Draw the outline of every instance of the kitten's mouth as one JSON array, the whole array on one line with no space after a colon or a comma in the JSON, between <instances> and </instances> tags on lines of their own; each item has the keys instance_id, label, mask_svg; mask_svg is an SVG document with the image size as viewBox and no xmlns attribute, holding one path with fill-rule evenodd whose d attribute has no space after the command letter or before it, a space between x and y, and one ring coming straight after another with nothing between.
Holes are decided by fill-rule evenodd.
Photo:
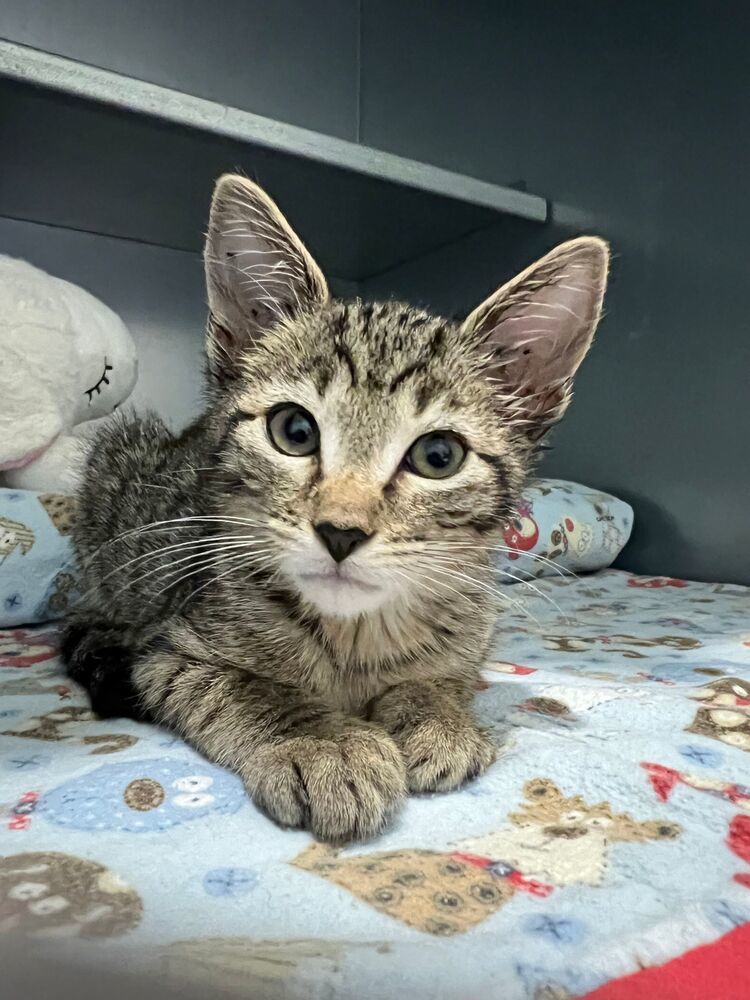
<instances>
[{"instance_id":1,"label":"kitten's mouth","mask_svg":"<svg viewBox=\"0 0 750 1000\"><path fill-rule=\"evenodd\" d=\"M377 572L368 572L368 568L360 568L353 564L340 565L324 561L319 558L300 559L296 564L290 565L287 572L303 600L314 607L326 617L343 618L352 618L378 611L393 596L388 578L381 578Z\"/></svg>"},{"instance_id":2,"label":"kitten's mouth","mask_svg":"<svg viewBox=\"0 0 750 1000\"><path fill-rule=\"evenodd\" d=\"M345 591L353 589L361 591L363 593L373 593L381 588L377 586L352 577L342 575L339 571L331 570L332 571L316 573L314 572L300 573L300 578L305 581L315 584L323 584L330 588Z\"/></svg>"}]
</instances>

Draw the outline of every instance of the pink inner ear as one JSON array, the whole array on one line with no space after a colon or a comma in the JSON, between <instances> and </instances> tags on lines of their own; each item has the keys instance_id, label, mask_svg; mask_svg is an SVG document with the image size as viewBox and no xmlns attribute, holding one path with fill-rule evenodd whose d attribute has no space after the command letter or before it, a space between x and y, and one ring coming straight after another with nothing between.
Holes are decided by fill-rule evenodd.
<instances>
[{"instance_id":1,"label":"pink inner ear","mask_svg":"<svg viewBox=\"0 0 750 1000\"><path fill-rule=\"evenodd\" d=\"M487 339L488 345L501 348L500 360L508 363L507 378L514 383L536 389L553 385L571 378L586 354L594 332L595 310L598 296L590 280L587 284L575 284L570 274L561 275L559 281L534 291L531 297L508 304L507 310L502 310L498 322Z\"/></svg>"},{"instance_id":2,"label":"pink inner ear","mask_svg":"<svg viewBox=\"0 0 750 1000\"><path fill-rule=\"evenodd\" d=\"M581 238L559 246L499 290L477 308L466 321L465 327L493 356L487 367L495 370L498 378L520 394L540 392L569 381L582 361L589 347L598 321L607 273L608 255L606 244L596 238Z\"/></svg>"},{"instance_id":3,"label":"pink inner ear","mask_svg":"<svg viewBox=\"0 0 750 1000\"><path fill-rule=\"evenodd\" d=\"M482 361L486 374L497 386L515 420L527 426L527 434L534 440L562 416L570 400L572 378L590 346L599 317L607 273L608 249L604 242L595 238L584 237L559 246L497 291L478 307L466 320L463 329L483 354Z\"/></svg>"}]
</instances>

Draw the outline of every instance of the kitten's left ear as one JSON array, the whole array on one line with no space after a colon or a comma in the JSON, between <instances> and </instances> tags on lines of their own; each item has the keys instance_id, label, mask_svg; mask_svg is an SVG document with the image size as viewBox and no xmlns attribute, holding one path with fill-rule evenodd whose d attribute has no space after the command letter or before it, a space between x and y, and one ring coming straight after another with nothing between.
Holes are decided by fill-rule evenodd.
<instances>
[{"instance_id":1,"label":"kitten's left ear","mask_svg":"<svg viewBox=\"0 0 750 1000\"><path fill-rule=\"evenodd\" d=\"M572 378L589 349L599 320L607 278L609 251L605 241L594 237L582 237L560 245L498 290L471 313L461 328L481 353L486 373L497 385L498 390L531 439L536 440L563 415L571 397Z\"/></svg>"},{"instance_id":2,"label":"kitten's left ear","mask_svg":"<svg viewBox=\"0 0 750 1000\"><path fill-rule=\"evenodd\" d=\"M207 352L212 373L221 378L234 378L239 372L242 355L277 323L328 299L329 291L321 271L274 202L260 187L243 176L228 174L220 178L214 191L204 255L210 314L208 328Z\"/></svg>"}]
</instances>

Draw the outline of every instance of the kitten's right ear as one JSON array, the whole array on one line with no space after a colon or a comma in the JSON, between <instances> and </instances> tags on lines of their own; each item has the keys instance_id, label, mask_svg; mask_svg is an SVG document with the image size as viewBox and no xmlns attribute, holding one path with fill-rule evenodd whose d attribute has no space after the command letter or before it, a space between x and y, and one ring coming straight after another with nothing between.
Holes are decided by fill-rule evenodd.
<instances>
[{"instance_id":1,"label":"kitten's right ear","mask_svg":"<svg viewBox=\"0 0 750 1000\"><path fill-rule=\"evenodd\" d=\"M213 196L204 256L210 313L207 334L207 350L210 372L222 380L238 377L242 355L277 323L328 299L328 288L320 269L270 197L257 185L243 176L228 174L219 179Z\"/></svg>"}]
</instances>

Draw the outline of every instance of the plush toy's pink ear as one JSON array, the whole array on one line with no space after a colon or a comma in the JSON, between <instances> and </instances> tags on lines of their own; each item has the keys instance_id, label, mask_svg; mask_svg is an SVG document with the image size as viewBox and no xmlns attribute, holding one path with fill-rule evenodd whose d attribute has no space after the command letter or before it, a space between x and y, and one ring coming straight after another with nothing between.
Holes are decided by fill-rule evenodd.
<instances>
[{"instance_id":1,"label":"plush toy's pink ear","mask_svg":"<svg viewBox=\"0 0 750 1000\"><path fill-rule=\"evenodd\" d=\"M549 426L561 418L571 398L572 378L590 347L600 317L608 270L609 254L607 243L595 237L582 237L560 245L498 290L471 313L461 328L480 352L488 379L492 379L509 410L524 427L532 440L538 439Z\"/></svg>"},{"instance_id":2,"label":"plush toy's pink ear","mask_svg":"<svg viewBox=\"0 0 750 1000\"><path fill-rule=\"evenodd\" d=\"M64 429L60 409L45 382L35 377L23 365L14 366L12 354L6 367L0 363L0 471L8 471L23 468L39 458ZM7 381L2 375L7 366Z\"/></svg>"}]
</instances>

